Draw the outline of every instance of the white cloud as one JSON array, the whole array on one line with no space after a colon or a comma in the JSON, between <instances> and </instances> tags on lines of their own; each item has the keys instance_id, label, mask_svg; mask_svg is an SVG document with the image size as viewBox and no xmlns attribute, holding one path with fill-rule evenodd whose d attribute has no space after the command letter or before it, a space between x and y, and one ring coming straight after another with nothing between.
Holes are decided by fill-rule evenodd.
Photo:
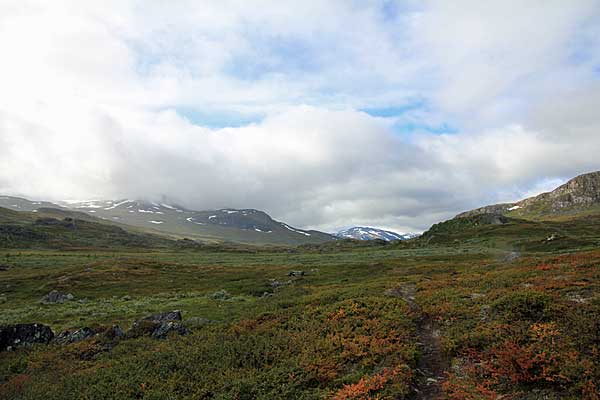
<instances>
[{"instance_id":1,"label":"white cloud","mask_svg":"<svg viewBox=\"0 0 600 400\"><path fill-rule=\"evenodd\" d=\"M543 187L537 184L599 168L600 122L597 114L600 55L598 33L599 7L595 1L535 2L405 2L397 13L384 13L384 2L198 2L182 1L168 2L7 1L0 3L0 192L44 198L157 197L164 195L191 207L256 207L298 226L332 229L352 225L376 225L406 231L418 230L465 209L489 202L512 200ZM406 124L438 126L447 122L458 130L456 134L435 135L417 126L409 135L396 132L394 126ZM392 118L376 118L358 110L362 108L401 107L412 103L418 106ZM210 128L209 117L230 128ZM238 120L256 121L238 127Z\"/></svg>"}]
</instances>

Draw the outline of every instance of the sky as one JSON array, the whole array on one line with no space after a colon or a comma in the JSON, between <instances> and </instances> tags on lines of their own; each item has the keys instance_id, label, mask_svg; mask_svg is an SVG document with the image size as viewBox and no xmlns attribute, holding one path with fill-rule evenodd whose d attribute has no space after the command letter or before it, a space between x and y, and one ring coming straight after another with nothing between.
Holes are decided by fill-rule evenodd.
<instances>
[{"instance_id":1,"label":"sky","mask_svg":"<svg viewBox=\"0 0 600 400\"><path fill-rule=\"evenodd\" d=\"M415 233L465 210L492 203L512 201L546 191L579 174L600 169L600 2L596 0L459 1L257 0L252 1L0 0L0 193L44 200L132 198L169 201L193 209L256 208L295 226L330 231L357 225L373 226Z\"/></svg>"}]
</instances>

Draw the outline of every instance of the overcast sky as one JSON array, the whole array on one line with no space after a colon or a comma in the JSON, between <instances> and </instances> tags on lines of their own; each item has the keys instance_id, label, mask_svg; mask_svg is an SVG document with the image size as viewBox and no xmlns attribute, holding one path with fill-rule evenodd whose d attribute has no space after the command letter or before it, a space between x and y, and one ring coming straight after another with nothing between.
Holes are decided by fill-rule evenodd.
<instances>
[{"instance_id":1,"label":"overcast sky","mask_svg":"<svg viewBox=\"0 0 600 400\"><path fill-rule=\"evenodd\" d=\"M550 189L576 174L600 169L600 0L438 1L261 1L170 1L0 0L0 193L39 199L69 199L126 198L165 199L195 209L232 207L264 209L274 217L300 227L330 230L356 225L366 225L418 232L463 210L491 203L514 200Z\"/></svg>"}]
</instances>

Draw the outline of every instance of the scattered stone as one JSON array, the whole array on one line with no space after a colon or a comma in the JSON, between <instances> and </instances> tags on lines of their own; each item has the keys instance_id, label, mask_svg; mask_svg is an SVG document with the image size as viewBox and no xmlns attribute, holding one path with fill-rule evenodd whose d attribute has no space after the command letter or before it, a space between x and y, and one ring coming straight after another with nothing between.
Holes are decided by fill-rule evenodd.
<instances>
[{"instance_id":1,"label":"scattered stone","mask_svg":"<svg viewBox=\"0 0 600 400\"><path fill-rule=\"evenodd\" d=\"M490 306L488 305L484 305L480 307L480 309L479 316L481 321L485 321L488 320L490 313Z\"/></svg>"},{"instance_id":2,"label":"scattered stone","mask_svg":"<svg viewBox=\"0 0 600 400\"><path fill-rule=\"evenodd\" d=\"M273 279L270 279L269 284L273 289L277 289L277 288L292 284L293 282L294 281L290 280L284 282Z\"/></svg>"},{"instance_id":3,"label":"scattered stone","mask_svg":"<svg viewBox=\"0 0 600 400\"><path fill-rule=\"evenodd\" d=\"M124 296L120 299L124 301L129 301L131 300L131 296L127 295Z\"/></svg>"},{"instance_id":4,"label":"scattered stone","mask_svg":"<svg viewBox=\"0 0 600 400\"><path fill-rule=\"evenodd\" d=\"M97 333L89 327L82 327L84 328L77 329L73 331L67 330L60 333L55 337L55 341L60 344L68 344L78 342L91 337Z\"/></svg>"},{"instance_id":5,"label":"scattered stone","mask_svg":"<svg viewBox=\"0 0 600 400\"><path fill-rule=\"evenodd\" d=\"M228 292L225 290L220 290L208 295L208 297L214 300L228 300L232 298L232 295Z\"/></svg>"},{"instance_id":6,"label":"scattered stone","mask_svg":"<svg viewBox=\"0 0 600 400\"><path fill-rule=\"evenodd\" d=\"M117 325L113 325L105 331L103 333L104 337L108 339L116 339L121 338L126 335L125 334L121 328Z\"/></svg>"},{"instance_id":7,"label":"scattered stone","mask_svg":"<svg viewBox=\"0 0 600 400\"><path fill-rule=\"evenodd\" d=\"M167 337L169 333L173 332L181 335L185 335L190 333L189 329L188 329L180 323L176 322L168 321L170 322L164 322L160 323L158 327L151 333L151 337L158 339L163 339Z\"/></svg>"},{"instance_id":8,"label":"scattered stone","mask_svg":"<svg viewBox=\"0 0 600 400\"><path fill-rule=\"evenodd\" d=\"M7 301L7 297L4 295L0 295L0 304L5 303Z\"/></svg>"},{"instance_id":9,"label":"scattered stone","mask_svg":"<svg viewBox=\"0 0 600 400\"><path fill-rule=\"evenodd\" d=\"M470 299L475 300L480 298L485 297L485 294L477 293L471 293L470 295Z\"/></svg>"},{"instance_id":10,"label":"scattered stone","mask_svg":"<svg viewBox=\"0 0 600 400\"><path fill-rule=\"evenodd\" d=\"M34 323L32 324L21 324L0 326L0 351L11 350L18 347L30 346L36 343L48 344L54 337L54 334L49 327L41 324Z\"/></svg>"},{"instance_id":11,"label":"scattered stone","mask_svg":"<svg viewBox=\"0 0 600 400\"><path fill-rule=\"evenodd\" d=\"M384 295L386 296L399 298L403 298L403 293L401 289L399 288L391 288L384 291Z\"/></svg>"},{"instance_id":12,"label":"scattered stone","mask_svg":"<svg viewBox=\"0 0 600 400\"><path fill-rule=\"evenodd\" d=\"M504 262L511 262L515 261L520 257L520 253L516 251L513 251L509 253L504 257Z\"/></svg>"},{"instance_id":13,"label":"scattered stone","mask_svg":"<svg viewBox=\"0 0 600 400\"><path fill-rule=\"evenodd\" d=\"M269 292L263 292L262 296L260 297L264 298L271 297L273 296L273 293Z\"/></svg>"},{"instance_id":14,"label":"scattered stone","mask_svg":"<svg viewBox=\"0 0 600 400\"><path fill-rule=\"evenodd\" d=\"M165 312L152 315L144 318L144 320L149 321L155 322L176 321L180 321L182 320L182 316L180 311L179 310L175 310L173 311Z\"/></svg>"},{"instance_id":15,"label":"scattered stone","mask_svg":"<svg viewBox=\"0 0 600 400\"><path fill-rule=\"evenodd\" d=\"M131 329L127 332L127 336L132 337L136 337L148 335L154 338L161 339L165 338L169 333L173 332L184 335L189 333L189 329L179 322L182 320L181 312L176 310L177 311L166 312L153 315L147 317L134 323Z\"/></svg>"},{"instance_id":16,"label":"scattered stone","mask_svg":"<svg viewBox=\"0 0 600 400\"><path fill-rule=\"evenodd\" d=\"M555 233L553 233L553 234L548 237L547 236L546 242L550 242L558 239L559 238L557 234Z\"/></svg>"},{"instance_id":17,"label":"scattered stone","mask_svg":"<svg viewBox=\"0 0 600 400\"><path fill-rule=\"evenodd\" d=\"M7 271L11 268L8 265L0 264L0 272Z\"/></svg>"},{"instance_id":18,"label":"scattered stone","mask_svg":"<svg viewBox=\"0 0 600 400\"><path fill-rule=\"evenodd\" d=\"M290 271L288 274L288 276L294 277L298 277L306 275L304 271Z\"/></svg>"},{"instance_id":19,"label":"scattered stone","mask_svg":"<svg viewBox=\"0 0 600 400\"><path fill-rule=\"evenodd\" d=\"M72 294L68 293L68 294L60 292L53 290L47 295L42 298L42 303L49 304L60 304L73 299L74 297Z\"/></svg>"}]
</instances>

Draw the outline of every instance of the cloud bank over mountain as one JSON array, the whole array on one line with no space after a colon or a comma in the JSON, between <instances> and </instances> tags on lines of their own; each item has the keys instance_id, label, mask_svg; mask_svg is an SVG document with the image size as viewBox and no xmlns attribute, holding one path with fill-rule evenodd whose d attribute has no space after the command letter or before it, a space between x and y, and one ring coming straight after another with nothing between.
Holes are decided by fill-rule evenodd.
<instances>
[{"instance_id":1,"label":"cloud bank over mountain","mask_svg":"<svg viewBox=\"0 0 600 400\"><path fill-rule=\"evenodd\" d=\"M19 0L0 3L0 192L39 198L166 198L195 209L230 207L258 208L297 226L332 230L353 225L383 226L398 231L422 231L432 223L478 205L513 200L554 187L558 181L600 167L597 155L600 147L600 6L594 1L498 2L494 5L473 1L451 2L293 2L279 1L245 2L164 2L108 1L100 3L73 1L40 2Z\"/></svg>"}]
</instances>

